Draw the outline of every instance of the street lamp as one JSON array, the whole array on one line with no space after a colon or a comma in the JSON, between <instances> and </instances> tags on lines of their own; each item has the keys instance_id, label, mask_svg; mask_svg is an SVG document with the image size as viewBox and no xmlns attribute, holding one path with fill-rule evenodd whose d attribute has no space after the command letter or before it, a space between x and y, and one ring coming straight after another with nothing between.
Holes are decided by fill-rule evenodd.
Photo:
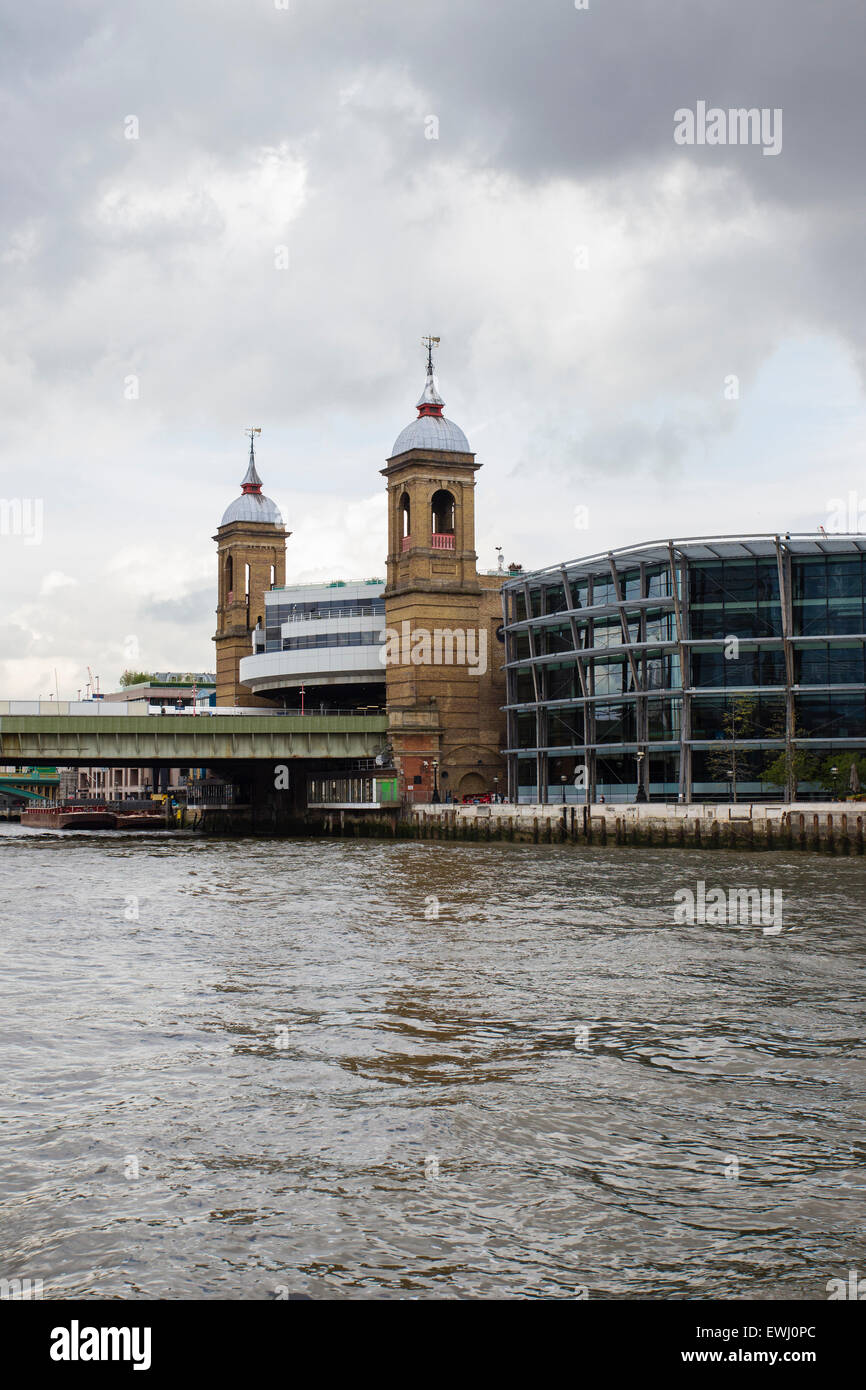
<instances>
[{"instance_id":1,"label":"street lamp","mask_svg":"<svg viewBox=\"0 0 866 1390\"><path fill-rule=\"evenodd\" d=\"M837 801L838 797L837 784L838 770L838 766L832 766L830 770L833 781L833 799Z\"/></svg>"},{"instance_id":2,"label":"street lamp","mask_svg":"<svg viewBox=\"0 0 866 1390\"><path fill-rule=\"evenodd\" d=\"M432 761L433 777L433 787L432 800L434 804L441 802L438 787L438 778L439 760L434 758Z\"/></svg>"},{"instance_id":3,"label":"street lamp","mask_svg":"<svg viewBox=\"0 0 866 1390\"><path fill-rule=\"evenodd\" d=\"M637 774L637 781L636 802L642 802L646 800L646 792L643 786L641 773L642 771L642 762L645 756L645 750L639 750L636 752Z\"/></svg>"},{"instance_id":4,"label":"street lamp","mask_svg":"<svg viewBox=\"0 0 866 1390\"><path fill-rule=\"evenodd\" d=\"M560 777L561 785L561 796L562 804L565 805L566 795L565 796L566 789L567 775L562 773Z\"/></svg>"},{"instance_id":5,"label":"street lamp","mask_svg":"<svg viewBox=\"0 0 866 1390\"><path fill-rule=\"evenodd\" d=\"M494 780L494 802L498 804L498 784L500 779L498 775L494 775L493 782Z\"/></svg>"}]
</instances>

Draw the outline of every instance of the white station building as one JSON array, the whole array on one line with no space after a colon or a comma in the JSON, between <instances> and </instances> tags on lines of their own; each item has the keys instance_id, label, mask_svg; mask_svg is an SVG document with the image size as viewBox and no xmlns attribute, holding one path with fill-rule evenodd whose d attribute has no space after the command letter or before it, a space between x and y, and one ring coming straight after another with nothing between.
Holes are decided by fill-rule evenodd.
<instances>
[{"instance_id":1,"label":"white station building","mask_svg":"<svg viewBox=\"0 0 866 1390\"><path fill-rule=\"evenodd\" d=\"M338 581L275 588L265 592L265 625L253 631L253 653L240 661L239 680L256 694L294 708L304 707L312 713L319 708L385 708L385 668L381 658L385 639L384 579L372 579L358 582Z\"/></svg>"}]
</instances>

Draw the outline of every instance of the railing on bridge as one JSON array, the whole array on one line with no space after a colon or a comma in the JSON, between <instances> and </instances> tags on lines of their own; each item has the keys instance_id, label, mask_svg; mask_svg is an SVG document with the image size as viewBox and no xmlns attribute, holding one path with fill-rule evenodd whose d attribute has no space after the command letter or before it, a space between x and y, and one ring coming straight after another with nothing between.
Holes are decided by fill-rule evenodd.
<instances>
[{"instance_id":1,"label":"railing on bridge","mask_svg":"<svg viewBox=\"0 0 866 1390\"><path fill-rule=\"evenodd\" d=\"M194 710L188 706L180 709L170 706L149 708L143 701L10 701L0 700L0 716L29 717L38 716L89 717L93 716L180 717L288 717L311 716L348 717L385 716L385 705L366 705L355 707L345 707L322 704L308 697L303 710L296 708L231 706L227 707L200 706Z\"/></svg>"}]
</instances>

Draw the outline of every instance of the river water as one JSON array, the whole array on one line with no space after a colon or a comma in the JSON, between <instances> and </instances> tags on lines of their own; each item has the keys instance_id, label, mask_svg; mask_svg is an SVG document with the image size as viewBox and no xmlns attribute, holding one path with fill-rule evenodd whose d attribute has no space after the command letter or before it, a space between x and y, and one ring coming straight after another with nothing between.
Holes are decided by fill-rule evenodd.
<instances>
[{"instance_id":1,"label":"river water","mask_svg":"<svg viewBox=\"0 0 866 1390\"><path fill-rule=\"evenodd\" d=\"M4 1084L0 1093L0 1277L42 1278L45 1297L279 1298L283 1297L826 1298L826 1281L865 1267L863 1021L866 867L861 859L566 846L286 840L207 840L181 835L29 831L0 825ZM784 929L674 924L673 893L697 883L778 889L784 894Z\"/></svg>"}]
</instances>

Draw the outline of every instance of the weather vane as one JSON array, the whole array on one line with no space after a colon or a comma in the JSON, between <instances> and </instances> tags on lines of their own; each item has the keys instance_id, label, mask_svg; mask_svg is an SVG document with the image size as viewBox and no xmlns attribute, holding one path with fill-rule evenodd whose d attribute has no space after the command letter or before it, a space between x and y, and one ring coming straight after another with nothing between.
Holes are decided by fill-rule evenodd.
<instances>
[{"instance_id":1,"label":"weather vane","mask_svg":"<svg viewBox=\"0 0 866 1390\"><path fill-rule=\"evenodd\" d=\"M441 338L428 335L422 338L422 343L427 347L428 363L428 373L432 375L433 369L433 346L439 344Z\"/></svg>"},{"instance_id":2,"label":"weather vane","mask_svg":"<svg viewBox=\"0 0 866 1390\"><path fill-rule=\"evenodd\" d=\"M261 434L261 427L251 427L244 431L250 438L252 447L254 440L254 436Z\"/></svg>"}]
</instances>

